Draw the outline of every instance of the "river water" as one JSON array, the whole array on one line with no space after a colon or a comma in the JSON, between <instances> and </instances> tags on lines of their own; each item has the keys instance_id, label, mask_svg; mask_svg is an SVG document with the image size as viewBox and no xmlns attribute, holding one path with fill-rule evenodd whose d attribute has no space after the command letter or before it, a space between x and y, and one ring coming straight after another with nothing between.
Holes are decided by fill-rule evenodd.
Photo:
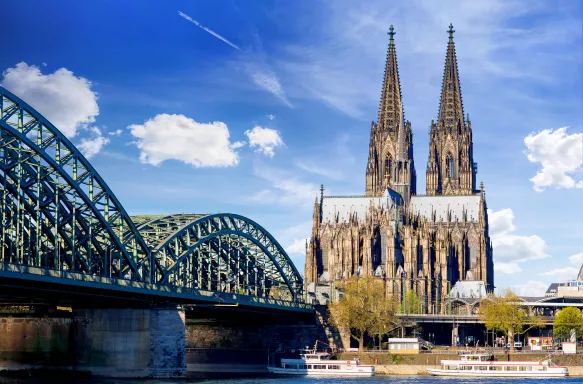
<instances>
[{"instance_id":1,"label":"river water","mask_svg":"<svg viewBox=\"0 0 583 384\"><path fill-rule=\"evenodd\" d=\"M0 378L0 384L60 384L64 383L71 384L174 384L178 383L215 384L302 384L407 384L507 384L528 384L533 383L540 384L583 383L583 378L541 379L519 379L515 378L503 379L499 378L495 379L459 378L438 378L426 376L401 376L397 377L378 376L370 378L323 378L289 377L255 378L211 380L121 380L100 379L78 380L55 380Z\"/></svg>"}]
</instances>

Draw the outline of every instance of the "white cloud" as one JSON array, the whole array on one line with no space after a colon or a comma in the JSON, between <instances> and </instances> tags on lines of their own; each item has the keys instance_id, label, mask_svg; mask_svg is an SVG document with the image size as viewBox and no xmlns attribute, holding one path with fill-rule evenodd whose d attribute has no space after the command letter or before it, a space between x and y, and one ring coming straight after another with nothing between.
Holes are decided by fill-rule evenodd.
<instances>
[{"instance_id":1,"label":"white cloud","mask_svg":"<svg viewBox=\"0 0 583 384\"><path fill-rule=\"evenodd\" d=\"M519 272L523 269L518 264L520 263L545 258L549 256L546 252L547 246L545 241L537 235L524 236L514 234L516 227L513 222L514 216L512 209L507 208L497 211L488 210L489 223L490 227L490 234L494 249L494 265L496 273L505 274L511 274Z\"/></svg>"},{"instance_id":2,"label":"white cloud","mask_svg":"<svg viewBox=\"0 0 583 384\"><path fill-rule=\"evenodd\" d=\"M273 129L256 126L253 129L245 131L245 134L248 138L250 147L255 149L256 152L262 153L269 157L273 157L275 148L284 145L283 141L278 131Z\"/></svg>"},{"instance_id":3,"label":"white cloud","mask_svg":"<svg viewBox=\"0 0 583 384\"><path fill-rule=\"evenodd\" d=\"M199 167L213 167L234 166L238 164L239 158L236 149L242 146L242 142L231 143L229 131L225 123L221 122L205 123L200 123L183 115L160 114L140 125L135 124L128 127L132 135L137 138L135 144L141 150L140 157L140 162L151 164L156 166L167 160L176 160Z\"/></svg>"},{"instance_id":4,"label":"white cloud","mask_svg":"<svg viewBox=\"0 0 583 384\"><path fill-rule=\"evenodd\" d=\"M252 49L243 55L242 60L243 69L246 73L256 85L277 97L288 107L293 108L293 104L289 101L283 88L279 77L269 62L268 57L264 52L262 42L259 36L255 34L255 40Z\"/></svg>"},{"instance_id":5,"label":"white cloud","mask_svg":"<svg viewBox=\"0 0 583 384\"><path fill-rule=\"evenodd\" d=\"M10 91L21 98L45 117L65 135L70 138L75 136L79 128L86 127L95 121L95 117L100 113L97 102L97 94L91 90L91 82L83 77L78 77L65 68L61 68L51 74L44 75L38 67L21 62L3 72L2 85Z\"/></svg>"},{"instance_id":6,"label":"white cloud","mask_svg":"<svg viewBox=\"0 0 583 384\"><path fill-rule=\"evenodd\" d=\"M552 269L548 271L539 273L540 276L547 276L552 277L552 282L567 282L565 281L576 279L579 272L580 267L583 262L583 252L569 257L569 262L574 266L569 266L558 268Z\"/></svg>"},{"instance_id":7,"label":"white cloud","mask_svg":"<svg viewBox=\"0 0 583 384\"><path fill-rule=\"evenodd\" d=\"M273 120L277 117L273 114L268 114L267 116L266 114L266 118L270 120Z\"/></svg>"},{"instance_id":8,"label":"white cloud","mask_svg":"<svg viewBox=\"0 0 583 384\"><path fill-rule=\"evenodd\" d=\"M511 287L515 293L519 296L536 297L543 297L545 292L549 285L539 281L529 280L525 283L521 284L516 284Z\"/></svg>"},{"instance_id":9,"label":"white cloud","mask_svg":"<svg viewBox=\"0 0 583 384\"><path fill-rule=\"evenodd\" d=\"M496 261L494 264L495 273L498 275L507 275L514 274L520 272L522 272L522 269L517 263L513 262L506 262ZM495 256L496 258L496 253Z\"/></svg>"},{"instance_id":10,"label":"white cloud","mask_svg":"<svg viewBox=\"0 0 583 384\"><path fill-rule=\"evenodd\" d=\"M246 64L246 71L254 83L265 90L279 98L283 103L289 107L293 107L289 100L287 98L281 84L278 76L266 62L262 60L258 60L254 59Z\"/></svg>"},{"instance_id":11,"label":"white cloud","mask_svg":"<svg viewBox=\"0 0 583 384\"><path fill-rule=\"evenodd\" d=\"M304 254L305 256L305 248L306 240L308 239L298 239L284 249L289 254Z\"/></svg>"},{"instance_id":12,"label":"white cloud","mask_svg":"<svg viewBox=\"0 0 583 384\"><path fill-rule=\"evenodd\" d=\"M254 165L254 174L258 177L270 183L271 187L267 189L262 189L249 200L264 204L289 204L299 206L308 206L312 204L318 191L318 186L314 184L301 181L292 173L273 168L268 167L261 165Z\"/></svg>"},{"instance_id":13,"label":"white cloud","mask_svg":"<svg viewBox=\"0 0 583 384\"><path fill-rule=\"evenodd\" d=\"M534 190L540 192L546 187L553 186L559 188L583 188L583 177L578 178L579 180L573 178L574 174L583 170L583 133L567 134L567 127L563 127L555 130L550 129L546 129L537 133L531 133L523 140L527 148L526 153L529 161L535 163L539 163L541 168L534 177L529 180L533 183Z\"/></svg>"},{"instance_id":14,"label":"white cloud","mask_svg":"<svg viewBox=\"0 0 583 384\"><path fill-rule=\"evenodd\" d=\"M307 172L326 177L333 180L341 180L343 177L341 172L337 170L325 168L311 163L299 160L295 160L295 165L299 168Z\"/></svg>"},{"instance_id":15,"label":"white cloud","mask_svg":"<svg viewBox=\"0 0 583 384\"><path fill-rule=\"evenodd\" d=\"M583 263L583 252L579 253L569 257L569 261L574 265L580 267Z\"/></svg>"},{"instance_id":16,"label":"white cloud","mask_svg":"<svg viewBox=\"0 0 583 384\"><path fill-rule=\"evenodd\" d=\"M109 132L108 134L112 136L117 136L121 135L122 131L122 129L119 129L113 132Z\"/></svg>"},{"instance_id":17,"label":"white cloud","mask_svg":"<svg viewBox=\"0 0 583 384\"><path fill-rule=\"evenodd\" d=\"M306 240L308 240L312 231L312 220L307 220L275 232L275 236L281 244L286 244L285 249L292 259L297 268L301 271L303 271L305 263L305 250Z\"/></svg>"},{"instance_id":18,"label":"white cloud","mask_svg":"<svg viewBox=\"0 0 583 384\"><path fill-rule=\"evenodd\" d=\"M110 142L109 138L104 137L100 129L95 127L91 127L87 129L90 132L89 137L85 137L81 139L81 142L76 146L83 154L87 159L89 159L96 155L101 149L104 146Z\"/></svg>"},{"instance_id":19,"label":"white cloud","mask_svg":"<svg viewBox=\"0 0 583 384\"><path fill-rule=\"evenodd\" d=\"M566 282L567 280L571 280L576 279L579 270L573 267L568 266L566 267L553 269L549 271L538 274L544 276L548 276L553 277L553 282Z\"/></svg>"}]
</instances>

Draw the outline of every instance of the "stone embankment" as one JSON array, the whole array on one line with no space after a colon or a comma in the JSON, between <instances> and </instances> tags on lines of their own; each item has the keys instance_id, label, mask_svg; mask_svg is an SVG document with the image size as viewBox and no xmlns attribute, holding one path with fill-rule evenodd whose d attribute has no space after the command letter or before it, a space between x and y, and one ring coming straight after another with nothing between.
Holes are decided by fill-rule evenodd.
<instances>
[{"instance_id":1,"label":"stone embankment","mask_svg":"<svg viewBox=\"0 0 583 384\"><path fill-rule=\"evenodd\" d=\"M415 355L398 355L386 353L370 353L343 353L337 356L337 360L347 360L359 358L361 362L368 364L375 364L377 374L382 375L427 375L427 368L438 368L441 360L450 359L454 360L458 359L457 355L452 353L446 354L431 353ZM578 377L583 375L583 354L571 355L566 355L558 354L552 356L554 363L558 365L567 366L570 376ZM501 361L540 361L548 358L548 354L528 353L517 353L515 354L503 354L495 355L496 360Z\"/></svg>"}]
</instances>

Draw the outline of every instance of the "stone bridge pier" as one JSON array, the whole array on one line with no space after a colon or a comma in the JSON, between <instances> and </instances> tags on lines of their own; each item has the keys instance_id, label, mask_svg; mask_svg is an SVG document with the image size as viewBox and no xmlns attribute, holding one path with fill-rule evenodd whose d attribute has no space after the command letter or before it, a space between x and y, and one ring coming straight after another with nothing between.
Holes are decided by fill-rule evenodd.
<instances>
[{"instance_id":1,"label":"stone bridge pier","mask_svg":"<svg viewBox=\"0 0 583 384\"><path fill-rule=\"evenodd\" d=\"M0 317L0 371L27 371L42 370L76 372L83 375L87 373L98 376L122 378L186 378L186 356L185 315L183 310L175 307L155 307L136 309L106 308L76 309L72 311L37 310L14 313L3 313Z\"/></svg>"},{"instance_id":2,"label":"stone bridge pier","mask_svg":"<svg viewBox=\"0 0 583 384\"><path fill-rule=\"evenodd\" d=\"M156 307L145 309L78 309L73 311L72 330L76 355L76 369L89 371L95 375L111 377L146 378L186 378L186 358L185 317L184 310L174 307Z\"/></svg>"}]
</instances>

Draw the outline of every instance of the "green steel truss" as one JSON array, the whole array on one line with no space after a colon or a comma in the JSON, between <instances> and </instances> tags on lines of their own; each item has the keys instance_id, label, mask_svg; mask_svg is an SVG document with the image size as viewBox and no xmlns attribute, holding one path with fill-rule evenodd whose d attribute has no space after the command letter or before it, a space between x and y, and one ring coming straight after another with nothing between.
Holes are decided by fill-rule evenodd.
<instances>
[{"instance_id":1,"label":"green steel truss","mask_svg":"<svg viewBox=\"0 0 583 384\"><path fill-rule=\"evenodd\" d=\"M174 287L182 292L212 291L260 298L297 301L302 298L302 278L283 249L267 231L252 220L236 214L181 214L132 220L106 184L87 160L60 131L22 100L0 86L0 266L6 270L59 272L63 276L82 275L108 282L127 281L146 284L150 287Z\"/></svg>"}]
</instances>

